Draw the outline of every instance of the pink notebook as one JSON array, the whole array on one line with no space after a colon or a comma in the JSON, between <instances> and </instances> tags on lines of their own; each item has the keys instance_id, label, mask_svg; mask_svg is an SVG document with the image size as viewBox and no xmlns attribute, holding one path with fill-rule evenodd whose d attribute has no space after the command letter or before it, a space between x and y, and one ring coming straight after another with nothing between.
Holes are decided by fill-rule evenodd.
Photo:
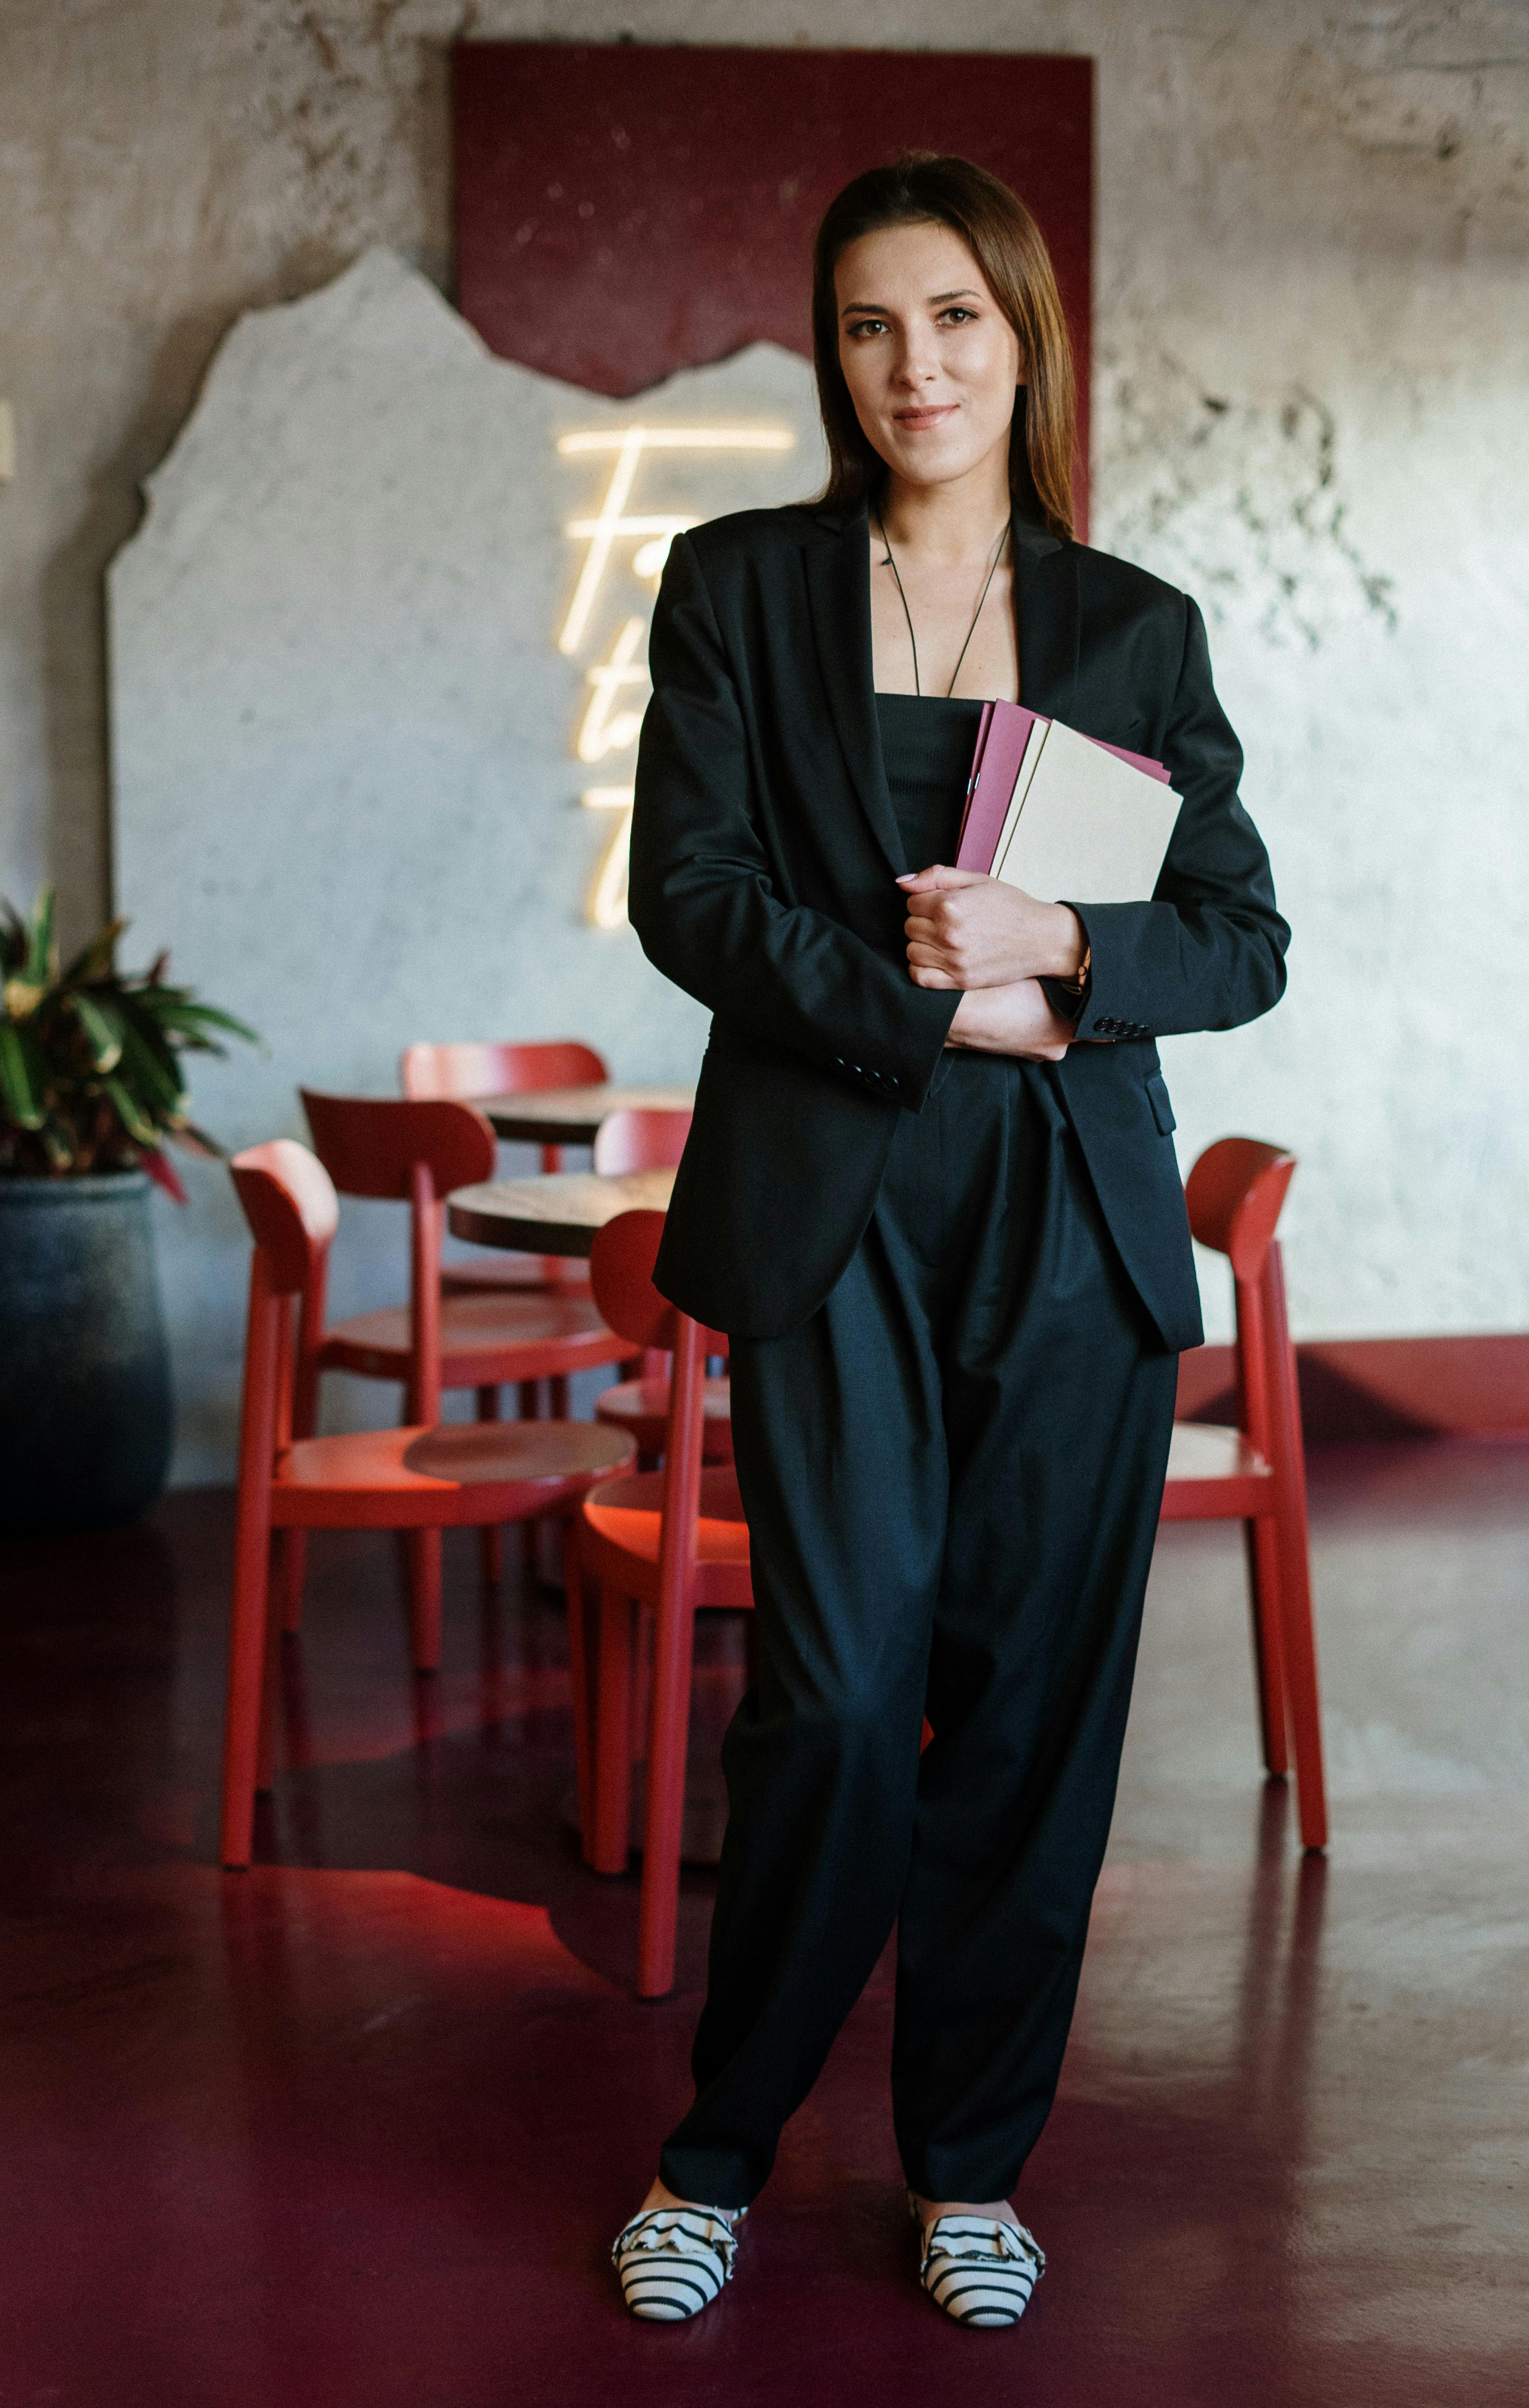
<instances>
[{"instance_id":1,"label":"pink notebook","mask_svg":"<svg viewBox=\"0 0 1529 2408\"><path fill-rule=\"evenodd\" d=\"M1092 738L1088 739L1131 767L1165 784L1171 783L1170 774L1163 764L1153 759L1140 755L1100 739Z\"/></svg>"},{"instance_id":2,"label":"pink notebook","mask_svg":"<svg viewBox=\"0 0 1529 2408\"><path fill-rule=\"evenodd\" d=\"M1007 702L993 702L983 705L963 818L955 867L991 874L993 857L1033 729L1040 721L1037 714ZM1163 763L1093 738L1087 740L1165 785L1172 781Z\"/></svg>"},{"instance_id":3,"label":"pink notebook","mask_svg":"<svg viewBox=\"0 0 1529 2408\"><path fill-rule=\"evenodd\" d=\"M1032 733L1038 716L1021 706L995 701L979 727L979 746L955 867L988 873Z\"/></svg>"}]
</instances>

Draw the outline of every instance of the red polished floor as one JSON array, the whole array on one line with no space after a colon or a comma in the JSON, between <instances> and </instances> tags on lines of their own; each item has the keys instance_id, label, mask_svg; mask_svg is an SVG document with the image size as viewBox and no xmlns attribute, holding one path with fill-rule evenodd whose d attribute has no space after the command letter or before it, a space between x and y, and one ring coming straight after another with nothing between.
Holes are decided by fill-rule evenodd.
<instances>
[{"instance_id":1,"label":"red polished floor","mask_svg":"<svg viewBox=\"0 0 1529 2408\"><path fill-rule=\"evenodd\" d=\"M709 1901L707 1876L688 1878L679 1996L654 2007L630 1998L636 1892L585 1874L559 1817L571 1755L561 1604L543 1589L481 1599L471 1541L449 1536L448 1665L432 1705L411 1697L391 1541L315 1540L309 1627L289 1668L285 1763L254 1872L222 1878L212 1862L229 1507L221 1496L179 1496L133 1533L7 1549L0 1558L0 1855L5 2029L0 2177L0 2408L489 2408L489 2402L1025 2404L1029 2407L1488 2408L1529 2401L1525 2157L1529 1905L1529 1450L1395 1442L1314 1461L1314 1534L1335 1824L1329 1860L1301 1860L1282 1793L1259 1786L1236 1534L1184 1526L1161 1542L1117 1820L1061 2097L1019 2198L1052 2261L1030 2314L1013 2333L965 2333L943 2321L916 2288L885 2110L890 1994L879 1979L853 2018L749 2225L738 2281L695 2326L642 2329L622 2315L604 2249L649 2181L657 2140L681 2101ZM720 1720L736 1679L727 1639L703 1684L701 1717Z\"/></svg>"}]
</instances>

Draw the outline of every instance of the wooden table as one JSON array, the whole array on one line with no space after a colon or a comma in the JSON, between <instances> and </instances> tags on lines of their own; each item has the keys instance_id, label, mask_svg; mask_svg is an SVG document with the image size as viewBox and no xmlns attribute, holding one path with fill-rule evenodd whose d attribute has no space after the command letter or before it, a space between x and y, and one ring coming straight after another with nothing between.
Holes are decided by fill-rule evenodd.
<instances>
[{"instance_id":1,"label":"wooden table","mask_svg":"<svg viewBox=\"0 0 1529 2408\"><path fill-rule=\"evenodd\" d=\"M591 1145L603 1120L621 1109L691 1111L694 1104L693 1087L631 1086L607 1082L541 1090L503 1096L474 1099L501 1140L527 1141L547 1145L567 1144Z\"/></svg>"},{"instance_id":2,"label":"wooden table","mask_svg":"<svg viewBox=\"0 0 1529 2408\"><path fill-rule=\"evenodd\" d=\"M595 1231L621 1212L635 1209L667 1210L675 1176L673 1168L664 1168L614 1176L585 1172L555 1172L471 1185L453 1191L447 1200L450 1234L477 1244L545 1255L589 1256Z\"/></svg>"}]
</instances>

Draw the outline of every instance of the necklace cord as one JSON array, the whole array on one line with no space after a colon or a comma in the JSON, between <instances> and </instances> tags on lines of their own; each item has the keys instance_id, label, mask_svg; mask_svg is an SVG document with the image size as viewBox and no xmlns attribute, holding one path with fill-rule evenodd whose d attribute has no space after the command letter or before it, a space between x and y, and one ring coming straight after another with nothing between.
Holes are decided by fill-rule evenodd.
<instances>
[{"instance_id":1,"label":"necklace cord","mask_svg":"<svg viewBox=\"0 0 1529 2408\"><path fill-rule=\"evenodd\" d=\"M946 699L952 696L954 684L979 619L1009 531L1007 523L1000 531L996 548L973 617L947 689ZM916 696L922 697L916 639L910 609L883 520L879 510L877 521L879 531L886 549L887 564L892 566L908 630L914 667Z\"/></svg>"}]
</instances>

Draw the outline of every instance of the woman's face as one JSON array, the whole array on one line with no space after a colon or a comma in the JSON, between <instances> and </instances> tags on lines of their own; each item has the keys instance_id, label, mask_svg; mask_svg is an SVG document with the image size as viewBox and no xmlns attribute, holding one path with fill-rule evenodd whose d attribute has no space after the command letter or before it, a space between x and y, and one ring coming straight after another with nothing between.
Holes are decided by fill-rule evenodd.
<instances>
[{"instance_id":1,"label":"woman's face","mask_svg":"<svg viewBox=\"0 0 1529 2408\"><path fill-rule=\"evenodd\" d=\"M840 362L860 424L870 444L899 478L917 485L936 485L965 477L1000 445L1007 449L1018 385L1024 380L1019 340L971 251L953 230L938 222L894 226L868 235L845 248L836 268Z\"/></svg>"}]
</instances>

